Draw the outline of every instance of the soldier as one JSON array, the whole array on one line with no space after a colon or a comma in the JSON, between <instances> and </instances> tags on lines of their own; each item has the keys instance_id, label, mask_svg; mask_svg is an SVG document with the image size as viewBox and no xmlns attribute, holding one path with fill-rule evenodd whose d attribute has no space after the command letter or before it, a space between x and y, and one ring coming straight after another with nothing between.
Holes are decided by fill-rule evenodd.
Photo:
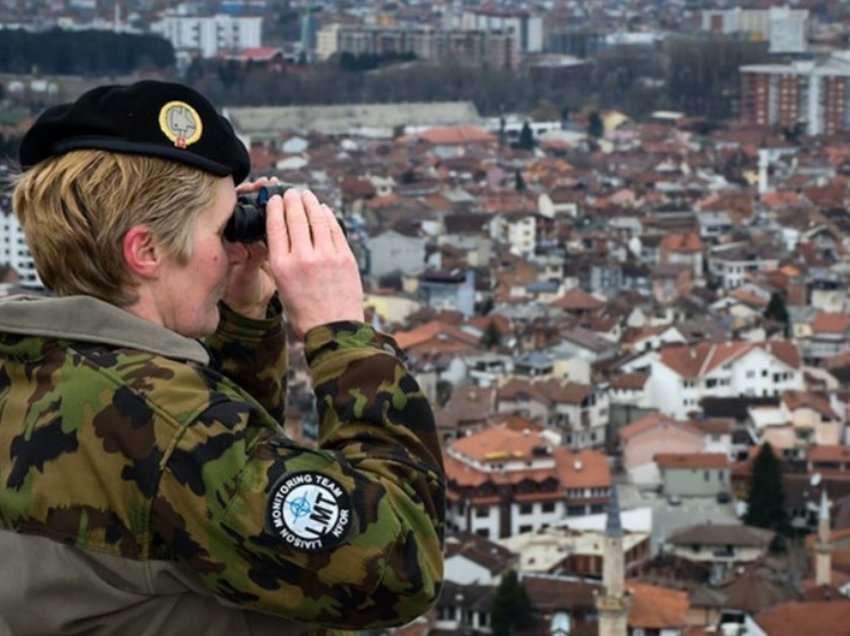
<instances>
[{"instance_id":1,"label":"soldier","mask_svg":"<svg viewBox=\"0 0 850 636\"><path fill-rule=\"evenodd\" d=\"M395 341L364 324L361 285L354 257L332 213L310 193L291 190L267 202L267 249L229 242L222 236L239 193L256 190L264 181L239 185L249 175L249 155L227 122L201 94L178 84L147 81L127 86L104 86L44 113L23 139L13 206L24 228L38 273L55 298L9 298L0 309L0 634L28 635L75 634L291 634L322 628L356 629L404 624L428 609L438 595L442 573L444 475L431 407L404 365ZM281 313L304 343L321 424L318 450L297 445L282 430L287 355Z\"/></svg>"}]
</instances>

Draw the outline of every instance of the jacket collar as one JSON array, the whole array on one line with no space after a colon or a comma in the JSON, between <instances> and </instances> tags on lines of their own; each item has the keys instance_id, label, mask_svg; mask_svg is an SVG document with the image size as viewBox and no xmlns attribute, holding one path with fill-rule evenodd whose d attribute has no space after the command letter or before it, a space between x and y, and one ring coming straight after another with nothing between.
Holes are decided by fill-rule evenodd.
<instances>
[{"instance_id":1,"label":"jacket collar","mask_svg":"<svg viewBox=\"0 0 850 636\"><path fill-rule=\"evenodd\" d=\"M209 354L201 343L134 315L118 307L92 297L82 295L51 298L17 295L0 301L0 332L74 340L134 348L170 358L196 362L205 365L209 363Z\"/></svg>"}]
</instances>

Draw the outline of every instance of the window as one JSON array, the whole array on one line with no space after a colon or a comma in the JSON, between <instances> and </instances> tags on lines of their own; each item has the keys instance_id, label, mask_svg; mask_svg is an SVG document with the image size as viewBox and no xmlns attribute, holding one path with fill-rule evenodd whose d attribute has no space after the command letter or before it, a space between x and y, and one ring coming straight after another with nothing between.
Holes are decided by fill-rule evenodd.
<instances>
[{"instance_id":1,"label":"window","mask_svg":"<svg viewBox=\"0 0 850 636\"><path fill-rule=\"evenodd\" d=\"M581 505L577 506L567 506L567 516L579 516L585 514L585 506Z\"/></svg>"},{"instance_id":2,"label":"window","mask_svg":"<svg viewBox=\"0 0 850 636\"><path fill-rule=\"evenodd\" d=\"M710 471L706 470L704 472L704 481L710 481Z\"/></svg>"},{"instance_id":3,"label":"window","mask_svg":"<svg viewBox=\"0 0 850 636\"><path fill-rule=\"evenodd\" d=\"M524 503L519 505L519 513L525 515L532 514L533 510L533 508L532 504L528 503Z\"/></svg>"},{"instance_id":4,"label":"window","mask_svg":"<svg viewBox=\"0 0 850 636\"><path fill-rule=\"evenodd\" d=\"M476 530L475 534L482 537L490 539L490 530L486 528L482 528L477 530Z\"/></svg>"},{"instance_id":5,"label":"window","mask_svg":"<svg viewBox=\"0 0 850 636\"><path fill-rule=\"evenodd\" d=\"M541 511L545 513L551 513L555 511L555 503L553 502L544 502L541 507Z\"/></svg>"},{"instance_id":6,"label":"window","mask_svg":"<svg viewBox=\"0 0 850 636\"><path fill-rule=\"evenodd\" d=\"M529 524L525 524L527 525L523 525L519 526L519 533L521 534L528 533L533 531L533 526Z\"/></svg>"},{"instance_id":7,"label":"window","mask_svg":"<svg viewBox=\"0 0 850 636\"><path fill-rule=\"evenodd\" d=\"M475 516L479 518L488 517L490 513L490 509L487 507L477 507L475 512Z\"/></svg>"}]
</instances>

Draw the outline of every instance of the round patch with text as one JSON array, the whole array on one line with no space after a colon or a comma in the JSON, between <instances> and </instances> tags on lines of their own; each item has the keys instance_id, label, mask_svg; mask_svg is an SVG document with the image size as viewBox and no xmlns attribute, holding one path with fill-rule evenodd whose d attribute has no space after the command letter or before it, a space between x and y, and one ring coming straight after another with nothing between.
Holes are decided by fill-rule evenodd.
<instances>
[{"instance_id":1,"label":"round patch with text","mask_svg":"<svg viewBox=\"0 0 850 636\"><path fill-rule=\"evenodd\" d=\"M349 496L336 480L319 473L305 471L285 475L275 484L269 496L267 507L267 519L270 532L295 549L312 552L325 550L336 546L346 538L351 524L351 508Z\"/></svg>"}]
</instances>

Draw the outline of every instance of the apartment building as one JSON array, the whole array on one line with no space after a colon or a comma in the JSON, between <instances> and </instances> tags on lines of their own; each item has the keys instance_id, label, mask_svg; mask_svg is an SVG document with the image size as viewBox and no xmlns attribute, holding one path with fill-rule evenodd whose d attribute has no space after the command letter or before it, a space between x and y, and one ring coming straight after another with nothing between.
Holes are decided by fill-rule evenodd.
<instances>
[{"instance_id":1,"label":"apartment building","mask_svg":"<svg viewBox=\"0 0 850 636\"><path fill-rule=\"evenodd\" d=\"M39 288L43 287L36 271L34 263L21 226L16 215L10 212L0 211L0 263L13 267L18 274L20 284L30 287Z\"/></svg>"},{"instance_id":2,"label":"apartment building","mask_svg":"<svg viewBox=\"0 0 850 636\"><path fill-rule=\"evenodd\" d=\"M541 16L536 16L526 12L491 6L480 6L464 9L461 19L461 29L466 30L496 31L506 33L511 33L518 50L524 53L538 53L543 51L543 21Z\"/></svg>"},{"instance_id":3,"label":"apartment building","mask_svg":"<svg viewBox=\"0 0 850 636\"><path fill-rule=\"evenodd\" d=\"M809 11L804 9L793 9L786 7L772 7L768 9L744 9L738 7L725 10L703 10L701 16L702 30L716 33L745 35L756 41L768 41L770 53L800 53L807 50L807 40L809 28Z\"/></svg>"},{"instance_id":4,"label":"apartment building","mask_svg":"<svg viewBox=\"0 0 850 636\"><path fill-rule=\"evenodd\" d=\"M746 65L741 67L741 116L744 123L792 128L802 125L806 134L811 135L829 134L850 130L850 54L841 51L822 61L797 61L787 64Z\"/></svg>"},{"instance_id":5,"label":"apartment building","mask_svg":"<svg viewBox=\"0 0 850 636\"><path fill-rule=\"evenodd\" d=\"M573 452L557 445L557 437L532 428L516 429L506 423L489 427L453 442L445 451L445 463L448 482L447 522L452 528L490 538L502 538L536 530L554 524L566 516L604 512L610 494L611 476L606 456L599 452L588 450Z\"/></svg>"},{"instance_id":6,"label":"apartment building","mask_svg":"<svg viewBox=\"0 0 850 636\"><path fill-rule=\"evenodd\" d=\"M497 68L517 68L520 61L520 53L512 33L487 30L442 30L427 28L413 28L357 26L342 26L338 24L330 24L317 33L317 59L324 60L337 53L347 53L358 55L412 54L421 60Z\"/></svg>"},{"instance_id":7,"label":"apartment building","mask_svg":"<svg viewBox=\"0 0 850 636\"><path fill-rule=\"evenodd\" d=\"M190 59L194 57L211 58L223 53L231 53L261 46L262 16L237 16L226 14L204 15L185 15L175 12L165 14L160 21L151 25L151 31L158 33L171 42L179 58Z\"/></svg>"}]
</instances>

